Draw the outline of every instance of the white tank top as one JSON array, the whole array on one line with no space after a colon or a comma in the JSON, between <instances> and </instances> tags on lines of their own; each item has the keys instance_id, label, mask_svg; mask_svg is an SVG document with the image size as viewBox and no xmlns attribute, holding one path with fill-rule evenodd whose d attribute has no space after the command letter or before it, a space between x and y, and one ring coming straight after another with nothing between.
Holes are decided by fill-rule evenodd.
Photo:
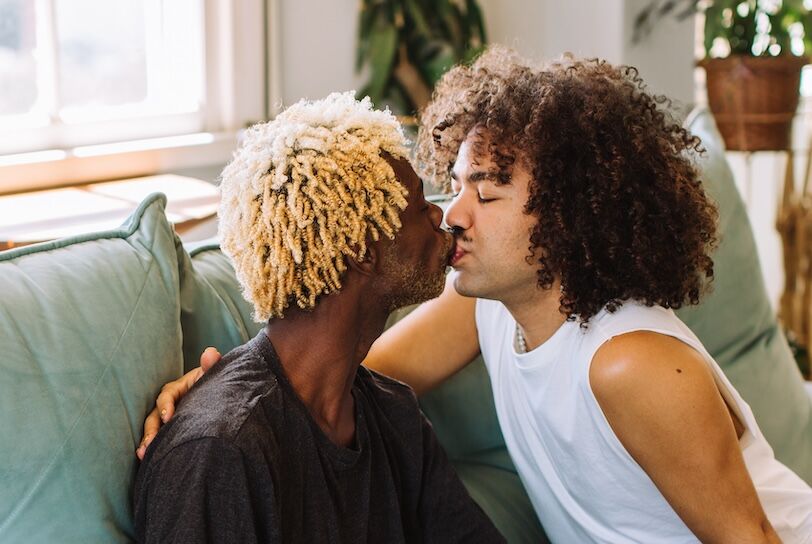
<instances>
[{"instance_id":1,"label":"white tank top","mask_svg":"<svg viewBox=\"0 0 812 544\"><path fill-rule=\"evenodd\" d=\"M591 319L587 329L582 329L577 322L565 322L545 343L528 353L517 354L514 348L516 322L501 302L479 299L476 305L476 322L481 351L491 378L498 419L509 451L538 516L553 543L693 543L698 541L612 431L591 389L588 370L596 350L610 338L627 332L646 330L672 336L691 346L705 358L721 393L745 427L740 443L746 465L768 518L785 544L812 543L812 488L774 457L749 408L693 333L671 310L626 301L614 314L603 311Z\"/></svg>"}]
</instances>

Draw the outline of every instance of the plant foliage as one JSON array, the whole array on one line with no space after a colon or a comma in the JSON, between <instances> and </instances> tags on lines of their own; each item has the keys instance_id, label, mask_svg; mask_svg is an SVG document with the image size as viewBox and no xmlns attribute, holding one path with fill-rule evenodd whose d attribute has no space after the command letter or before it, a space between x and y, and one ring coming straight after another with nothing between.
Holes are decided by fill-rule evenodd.
<instances>
[{"instance_id":1,"label":"plant foliage","mask_svg":"<svg viewBox=\"0 0 812 544\"><path fill-rule=\"evenodd\" d=\"M716 57L732 55L775 56L787 54L804 55L812 50L812 15L803 0L651 0L635 17L633 41L637 42L650 32L660 19L671 15L681 20L698 13L704 13L705 18L704 35L705 56Z\"/></svg>"},{"instance_id":2,"label":"plant foliage","mask_svg":"<svg viewBox=\"0 0 812 544\"><path fill-rule=\"evenodd\" d=\"M486 42L486 34L482 14L476 0L361 0L356 65L356 72L368 67L368 81L358 94L360 98L368 95L377 106L388 105L400 113L411 114L423 107L430 97L432 88L446 70L459 62L468 62L481 52Z\"/></svg>"}]
</instances>

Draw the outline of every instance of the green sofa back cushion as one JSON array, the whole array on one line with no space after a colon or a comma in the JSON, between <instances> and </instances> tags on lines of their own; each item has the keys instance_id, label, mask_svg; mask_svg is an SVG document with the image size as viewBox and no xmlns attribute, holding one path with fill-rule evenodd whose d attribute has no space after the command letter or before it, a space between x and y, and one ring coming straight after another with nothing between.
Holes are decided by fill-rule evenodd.
<instances>
[{"instance_id":1,"label":"green sofa back cushion","mask_svg":"<svg viewBox=\"0 0 812 544\"><path fill-rule=\"evenodd\" d=\"M714 255L715 273L712 290L699 306L683 308L676 313L696 334L752 409L761 429L774 450L776 457L808 482L812 484L812 402L804 390L802 378L767 297L750 222L724 154L724 143L708 110L698 109L686 121L687 128L700 137L707 152L700 162L705 189L719 205L720 244Z\"/></svg>"},{"instance_id":2,"label":"green sofa back cushion","mask_svg":"<svg viewBox=\"0 0 812 544\"><path fill-rule=\"evenodd\" d=\"M187 371L198 366L200 355L206 347L214 346L223 354L244 343L257 334L264 324L254 322L251 316L252 308L243 297L230 260L220 251L218 242L211 240L185 246L188 251L178 250L181 280L181 321L183 337L184 366Z\"/></svg>"},{"instance_id":3,"label":"green sofa back cushion","mask_svg":"<svg viewBox=\"0 0 812 544\"><path fill-rule=\"evenodd\" d=\"M0 252L0 343L3 347L0 377L0 445L0 542L127 542L132 538L131 487L137 466L134 452L141 435L143 421L161 385L181 372L181 343L178 274L174 231L164 216L165 196L151 195L121 229Z\"/></svg>"}]
</instances>

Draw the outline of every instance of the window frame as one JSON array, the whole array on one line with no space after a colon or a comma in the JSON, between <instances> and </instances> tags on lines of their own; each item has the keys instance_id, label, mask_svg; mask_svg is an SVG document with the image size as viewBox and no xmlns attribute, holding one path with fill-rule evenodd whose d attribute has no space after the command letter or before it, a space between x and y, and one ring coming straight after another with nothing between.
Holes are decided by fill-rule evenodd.
<instances>
[{"instance_id":1,"label":"window frame","mask_svg":"<svg viewBox=\"0 0 812 544\"><path fill-rule=\"evenodd\" d=\"M204 39L205 43L203 106L201 113L163 115L119 121L100 121L81 127L71 125L70 130L78 129L70 147L46 146L0 156L0 195L10 193L223 164L229 160L236 145L239 130L252 123L268 118L271 104L279 103L278 58L278 0L203 0ZM58 141L60 125L48 128L55 131L52 141ZM22 129L19 135L21 143L32 136Z\"/></svg>"}]
</instances>

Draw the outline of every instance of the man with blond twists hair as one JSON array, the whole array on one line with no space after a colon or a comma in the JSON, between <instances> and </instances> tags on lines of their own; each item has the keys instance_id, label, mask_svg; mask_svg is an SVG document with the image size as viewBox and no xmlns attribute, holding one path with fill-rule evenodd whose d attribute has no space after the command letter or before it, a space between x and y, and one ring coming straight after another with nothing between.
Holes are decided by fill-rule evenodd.
<instances>
[{"instance_id":1,"label":"man with blond twists hair","mask_svg":"<svg viewBox=\"0 0 812 544\"><path fill-rule=\"evenodd\" d=\"M221 234L223 250L231 259L255 318L268 323L252 341L229 352L191 391L171 422L159 433L141 465L135 489L135 528L139 542L275 542L284 543L343 542L502 542L502 537L461 485L409 387L359 366L394 308L436 297L441 291L452 240L440 227L442 211L425 201L420 181L406 160L403 131L391 113L371 110L369 101L356 102L350 92L292 106L273 121L253 128L222 175Z\"/></svg>"}]
</instances>

